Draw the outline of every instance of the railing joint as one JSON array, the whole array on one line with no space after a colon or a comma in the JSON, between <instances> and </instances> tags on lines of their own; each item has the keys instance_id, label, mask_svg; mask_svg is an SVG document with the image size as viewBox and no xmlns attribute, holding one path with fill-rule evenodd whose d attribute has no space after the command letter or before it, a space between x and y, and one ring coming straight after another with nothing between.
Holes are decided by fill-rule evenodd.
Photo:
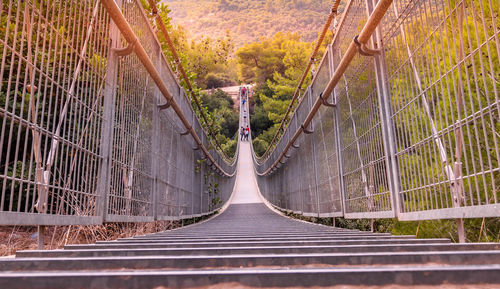
<instances>
[{"instance_id":1,"label":"railing joint","mask_svg":"<svg viewBox=\"0 0 500 289\"><path fill-rule=\"evenodd\" d=\"M138 39L135 39L135 41L131 43L127 43L129 44L125 47L123 48L115 48L111 49L115 52L115 54L121 57L126 56L132 53L133 52L138 41Z\"/></svg>"},{"instance_id":2,"label":"railing joint","mask_svg":"<svg viewBox=\"0 0 500 289\"><path fill-rule=\"evenodd\" d=\"M185 132L181 132L180 135L183 136L188 135L191 131L192 127L187 127Z\"/></svg>"},{"instance_id":3,"label":"railing joint","mask_svg":"<svg viewBox=\"0 0 500 289\"><path fill-rule=\"evenodd\" d=\"M319 97L322 101L322 104L328 107L336 107L336 103L332 102L333 103L329 103L325 97L324 98L323 93L324 92L320 93Z\"/></svg>"},{"instance_id":4,"label":"railing joint","mask_svg":"<svg viewBox=\"0 0 500 289\"><path fill-rule=\"evenodd\" d=\"M166 109L167 109L171 106L170 102L166 102L168 103L162 104L157 106L160 111Z\"/></svg>"},{"instance_id":5,"label":"railing joint","mask_svg":"<svg viewBox=\"0 0 500 289\"><path fill-rule=\"evenodd\" d=\"M353 40L355 45L356 45L358 51L361 55L368 56L372 56L380 54L382 50L378 49L374 49L367 47L365 43L360 43L358 40L358 36L360 35L356 35Z\"/></svg>"},{"instance_id":6,"label":"railing joint","mask_svg":"<svg viewBox=\"0 0 500 289\"><path fill-rule=\"evenodd\" d=\"M305 134L310 134L314 133L314 130L310 130L305 128L304 124L301 124L301 128Z\"/></svg>"}]
</instances>

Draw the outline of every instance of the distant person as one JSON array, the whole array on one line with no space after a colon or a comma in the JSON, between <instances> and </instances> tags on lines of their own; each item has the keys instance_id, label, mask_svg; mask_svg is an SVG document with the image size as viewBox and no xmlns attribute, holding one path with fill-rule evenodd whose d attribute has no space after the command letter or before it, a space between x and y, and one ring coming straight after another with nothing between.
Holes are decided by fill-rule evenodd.
<instances>
[{"instance_id":1,"label":"distant person","mask_svg":"<svg viewBox=\"0 0 500 289\"><path fill-rule=\"evenodd\" d=\"M244 140L245 132L246 131L244 127L242 126L241 125L240 132L240 137L241 135L240 140L242 141Z\"/></svg>"},{"instance_id":2,"label":"distant person","mask_svg":"<svg viewBox=\"0 0 500 289\"><path fill-rule=\"evenodd\" d=\"M244 87L242 87L241 92L241 96L244 97L245 96L246 88Z\"/></svg>"},{"instance_id":3,"label":"distant person","mask_svg":"<svg viewBox=\"0 0 500 289\"><path fill-rule=\"evenodd\" d=\"M247 114L246 110L244 108L243 115L245 121L246 123Z\"/></svg>"},{"instance_id":4,"label":"distant person","mask_svg":"<svg viewBox=\"0 0 500 289\"><path fill-rule=\"evenodd\" d=\"M246 99L244 97L242 100L242 104L245 105Z\"/></svg>"},{"instance_id":5,"label":"distant person","mask_svg":"<svg viewBox=\"0 0 500 289\"><path fill-rule=\"evenodd\" d=\"M250 130L249 132L249 126L247 125L245 129L245 140L248 141L249 134Z\"/></svg>"}]
</instances>

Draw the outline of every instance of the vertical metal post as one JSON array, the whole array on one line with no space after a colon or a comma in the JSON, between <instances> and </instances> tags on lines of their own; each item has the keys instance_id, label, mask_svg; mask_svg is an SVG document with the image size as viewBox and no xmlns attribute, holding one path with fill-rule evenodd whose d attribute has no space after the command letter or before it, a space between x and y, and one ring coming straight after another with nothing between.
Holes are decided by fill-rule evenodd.
<instances>
[{"instance_id":1,"label":"vertical metal post","mask_svg":"<svg viewBox=\"0 0 500 289\"><path fill-rule=\"evenodd\" d=\"M195 185L194 179L192 183L190 198L191 200L191 215L193 215L195 214L194 210L195 196ZM193 160L196 161L198 152L195 150L192 151L193 155ZM194 124L196 120L195 114L193 111L192 124ZM200 137L200 141L202 138L203 137ZM202 135L203 135L203 133L199 134Z\"/></svg>"},{"instance_id":2,"label":"vertical metal post","mask_svg":"<svg viewBox=\"0 0 500 289\"><path fill-rule=\"evenodd\" d=\"M100 154L102 158L98 174L98 193L99 195L97 207L97 212L102 214L102 222L106 221L107 210L109 203L110 180L111 168L113 129L114 110L115 106L117 80L118 74L118 57L113 50L114 48L118 48L120 43L120 31L113 21L110 18L110 39L111 43L109 48L107 61L105 85L103 96L104 100L103 107L103 119L100 143ZM121 0L116 0L116 4L121 8Z\"/></svg>"},{"instance_id":3,"label":"vertical metal post","mask_svg":"<svg viewBox=\"0 0 500 289\"><path fill-rule=\"evenodd\" d=\"M202 214L204 213L203 208L203 203L204 185L204 162L200 162L200 171L199 169L200 175L200 210L200 214Z\"/></svg>"},{"instance_id":4,"label":"vertical metal post","mask_svg":"<svg viewBox=\"0 0 500 289\"><path fill-rule=\"evenodd\" d=\"M303 193L302 186L300 186L299 195L301 202L301 211L303 215L304 213L304 198ZM295 120L295 127L298 128L300 127L298 123L298 117L294 117L293 119ZM302 156L301 154L297 152L296 155L299 159L299 163L302 163ZM300 140L298 139L295 141L297 142ZM294 146L296 144L295 142ZM299 177L297 176L296 176L297 178Z\"/></svg>"},{"instance_id":5,"label":"vertical metal post","mask_svg":"<svg viewBox=\"0 0 500 289\"><path fill-rule=\"evenodd\" d=\"M163 98L158 88L156 86L154 97L155 104L153 108L153 115L152 142L152 165L153 185L153 189L151 197L151 213L154 219L157 220L158 209L157 205L158 185L158 177L159 155L160 130L159 119L160 108L159 107L160 102ZM157 59L157 63L161 63L162 52L159 48L156 55ZM163 72L161 64L157 69L161 76Z\"/></svg>"},{"instance_id":6,"label":"vertical metal post","mask_svg":"<svg viewBox=\"0 0 500 289\"><path fill-rule=\"evenodd\" d=\"M38 226L38 250L44 250L44 240L45 226Z\"/></svg>"},{"instance_id":7,"label":"vertical metal post","mask_svg":"<svg viewBox=\"0 0 500 289\"><path fill-rule=\"evenodd\" d=\"M383 144L385 153L386 165L386 171L389 185L389 189L391 193L391 205L394 216L397 217L402 207L400 204L399 196L400 188L401 188L399 167L397 163L396 154L397 150L395 136L394 124L392 120L392 110L390 89L387 85L387 71L385 57L385 53L383 50L382 35L381 28L377 27L375 30L371 40L372 47L382 50L380 54L374 56L374 66L376 77L377 92L379 104L379 110L381 121L381 127L383 138ZM370 16L375 6L374 0L366 0L367 12Z\"/></svg>"},{"instance_id":8,"label":"vertical metal post","mask_svg":"<svg viewBox=\"0 0 500 289\"><path fill-rule=\"evenodd\" d=\"M291 195L289 201L290 203L289 208L290 206L291 210L295 212L298 211L298 205L296 202L296 194L295 194L293 199L292 199ZM293 182L290 178L291 172L289 172L285 175L287 175L286 181L287 187L287 191L290 192L291 192L292 189L290 188L293 186ZM291 133L288 133L288 138L286 139L286 143L290 143ZM290 155L292 152L293 147L288 153ZM291 127L291 123L290 123L288 128L290 129ZM291 168L289 167L286 169L288 170Z\"/></svg>"},{"instance_id":9,"label":"vertical metal post","mask_svg":"<svg viewBox=\"0 0 500 289\"><path fill-rule=\"evenodd\" d=\"M341 208L342 216L344 216L346 211L346 206L345 202L346 198L345 194L344 173L343 154L342 145L343 147L342 138L340 123L339 111L338 106L333 107L334 129L334 135L336 147L337 159L338 172L339 184L339 188L341 200ZM330 58L330 78L333 77L334 71L335 73L334 53L332 45L329 45L328 47ZM334 103L338 103L337 97L334 88L332 97ZM335 223L335 217L333 217L334 225Z\"/></svg>"},{"instance_id":10,"label":"vertical metal post","mask_svg":"<svg viewBox=\"0 0 500 289\"><path fill-rule=\"evenodd\" d=\"M464 219L462 218L457 218L456 221L457 227L457 231L459 239L459 243L466 243L465 229L464 224Z\"/></svg>"},{"instance_id":11,"label":"vertical metal post","mask_svg":"<svg viewBox=\"0 0 500 289\"><path fill-rule=\"evenodd\" d=\"M311 135L312 148L312 152L313 158L312 158L314 170L315 182L316 200L317 208L317 212L318 218L320 215L320 199L319 192L320 194L319 187L318 173L317 162L317 157L316 142L314 141L314 137L315 136ZM312 87L308 90L309 92L308 98L309 106L310 107L312 107L312 92ZM310 127L311 125L311 130L315 130L313 126L313 122L311 122ZM314 133L318 133L319 132L315 131ZM320 113L319 110L318 113Z\"/></svg>"}]
</instances>

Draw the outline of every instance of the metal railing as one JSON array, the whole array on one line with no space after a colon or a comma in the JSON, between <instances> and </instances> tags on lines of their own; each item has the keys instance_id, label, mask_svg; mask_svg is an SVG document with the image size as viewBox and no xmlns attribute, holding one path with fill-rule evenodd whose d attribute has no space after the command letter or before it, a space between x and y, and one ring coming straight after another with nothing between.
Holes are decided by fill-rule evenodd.
<instances>
[{"instance_id":1,"label":"metal railing","mask_svg":"<svg viewBox=\"0 0 500 289\"><path fill-rule=\"evenodd\" d=\"M269 154L275 146L279 139L282 135L283 131L289 120L290 114L295 105L295 102L299 99L300 95L303 91L303 87L305 82L314 63L325 38L329 28L332 23L335 19L337 15L339 6L341 1L339 0L335 0L332 6L331 11L320 33L310 57L307 65L303 72L296 89L293 95L289 105L285 113L275 134L270 142L268 147L261 157L256 159L259 160L267 158Z\"/></svg>"},{"instance_id":2,"label":"metal railing","mask_svg":"<svg viewBox=\"0 0 500 289\"><path fill-rule=\"evenodd\" d=\"M189 218L211 213L228 200L233 189L237 158L230 163L221 156L207 136L189 101L164 56L157 38L139 1L74 0L12 1L0 2L0 76L1 153L0 162L0 225L37 225L100 224L104 222L140 222Z\"/></svg>"},{"instance_id":3,"label":"metal railing","mask_svg":"<svg viewBox=\"0 0 500 289\"><path fill-rule=\"evenodd\" d=\"M325 54L317 73L275 148L265 160L254 161L260 190L268 200L280 208L311 216L343 216L347 218L381 218L396 217L402 220L416 220L457 218L460 224L462 218L487 217L500 217L500 101L499 92L500 52L498 4L493 1L393 1L351 0L347 4L331 45Z\"/></svg>"}]
</instances>

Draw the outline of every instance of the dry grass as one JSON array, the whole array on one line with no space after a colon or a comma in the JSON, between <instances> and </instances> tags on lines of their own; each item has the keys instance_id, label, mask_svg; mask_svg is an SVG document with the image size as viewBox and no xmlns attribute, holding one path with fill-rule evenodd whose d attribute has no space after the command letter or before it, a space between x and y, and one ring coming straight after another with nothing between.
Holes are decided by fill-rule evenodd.
<instances>
[{"instance_id":1,"label":"dry grass","mask_svg":"<svg viewBox=\"0 0 500 289\"><path fill-rule=\"evenodd\" d=\"M148 223L108 223L103 225L87 226L54 226L46 227L44 234L44 249L58 249L62 248L67 244L90 244L99 241L107 241L114 240L118 238L138 236L156 232L164 231L182 226L182 222L159 221ZM30 250L37 249L38 239L38 228L35 226L0 226L0 256L7 256L12 255L21 250Z\"/></svg>"}]
</instances>

